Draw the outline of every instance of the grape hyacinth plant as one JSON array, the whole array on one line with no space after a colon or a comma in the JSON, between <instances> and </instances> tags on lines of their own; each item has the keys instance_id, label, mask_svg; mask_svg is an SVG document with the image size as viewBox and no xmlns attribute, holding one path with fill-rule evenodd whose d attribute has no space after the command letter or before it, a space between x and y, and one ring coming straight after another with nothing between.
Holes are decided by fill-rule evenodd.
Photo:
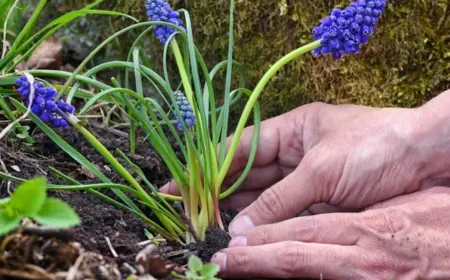
<instances>
[{"instance_id":1,"label":"grape hyacinth plant","mask_svg":"<svg viewBox=\"0 0 450 280\"><path fill-rule=\"evenodd\" d=\"M357 54L373 33L386 7L386 0L356 0L343 9L335 9L312 30L313 42L300 47L276 61L261 78L253 90L246 89L246 73L243 66L233 59L234 31L234 1L230 0L230 22L228 34L229 42L227 59L209 69L195 43L189 12L183 9L175 12L165 0L144 0L149 21L136 23L117 32L100 45L73 73L54 71L55 76L69 78L59 93L38 83L31 83L29 79L22 77L17 80L18 91L27 101L32 91L36 93L30 104L32 112L38 117L32 120L45 131L49 130L44 123L52 123L55 128L70 125L86 138L124 180L127 185L114 184L99 169L55 134L49 131L48 135L76 160L81 163L97 177L102 180L103 184L89 185L79 184L61 187L61 189L86 190L119 207L130 211L150 225L152 230L166 237L182 242L200 241L206 239L206 230L212 226L223 227L218 201L231 195L242 183L252 169L258 146L261 118L258 98L267 84L283 66L302 55L311 53L315 56L331 54L333 58L338 59L345 55ZM133 172L126 169L95 137L86 127L87 120L80 121L85 113L105 104L112 105L110 117L116 109L126 116L122 121L129 130L131 151L136 144L135 136L137 128L145 134L145 139L149 141L166 165L180 193L176 196L161 193L147 180L144 172L118 149L117 153ZM79 73L95 53L122 34L138 28L146 28L133 44L125 61L105 62L79 75ZM252 112L254 129L248 159L242 174L224 188L224 182L236 152L244 129ZM150 31L163 45L162 76L150 68L140 49L140 39ZM97 73L112 68L125 68L125 87L113 77L108 85L96 79ZM229 124L230 107L242 98L248 98L235 128ZM85 105L73 116L74 108L70 105L73 98L86 99ZM121 201L117 201L96 190L100 188L111 188ZM225 84L219 87L214 84L215 77L225 69ZM216 104L217 88L224 88L223 105ZM83 92L80 87L84 83L96 89L95 94ZM168 201L182 202L184 208L177 212ZM179 77L169 74L170 61L177 67ZM144 95L147 87L164 101ZM49 73L31 69L26 75ZM240 83L232 81L233 73L239 73ZM151 218L141 207L151 208ZM135 90L130 89L130 82L134 78ZM230 140L226 141L232 128L234 133ZM173 90L171 86L179 84L180 90ZM60 100L61 94L67 94L65 101ZM76 84L69 89L69 85L73 80ZM24 105L11 102L18 108ZM128 74L134 70L133 78Z\"/></svg>"},{"instance_id":2,"label":"grape hyacinth plant","mask_svg":"<svg viewBox=\"0 0 450 280\"><path fill-rule=\"evenodd\" d=\"M223 182L236 152L241 134L252 110L257 115L259 110L257 99L264 87L280 68L293 59L310 51L314 56L330 54L337 60L344 55L359 53L361 46L368 42L369 36L373 34L386 5L386 0L369 1L365 0L356 0L344 9L334 8L330 15L321 20L320 24L313 29L312 36L315 41L294 51L277 61L262 78L252 92L242 88L234 92L230 91L231 74L232 70L233 20L234 1L230 2L230 35L229 55L226 63L227 69L224 102L220 116L216 118L214 105L208 106L207 102L215 99L207 82L203 90L198 84L200 75L196 65L202 61L196 60L195 45L190 41L192 37L190 25L185 29L181 24L178 13L174 12L168 3L162 0L146 0L147 14L150 21L163 22L169 24L163 27L159 25L155 26L155 35L167 48L169 44L173 51L186 95L186 98L178 91L173 94L173 101L180 107L177 128L184 131L187 141L186 166L181 175L179 171L173 173L176 184L180 191L187 215L201 240L205 237L204 232L207 227L215 223L223 228L217 201L230 195L243 181L251 168L255 156L259 129L258 118L255 118L255 131L252 151L244 172L229 189L221 193ZM227 152L225 146L225 140L228 135L227 126L230 102L230 96L235 92L245 93L249 98L243 111L230 145ZM188 77L188 72L177 42L175 34L187 35L188 48L191 48L190 59L190 65L193 76L192 82ZM172 159L163 156L163 160L169 165ZM193 142L193 135L200 139L197 144ZM188 13L184 11L186 22L190 21ZM181 28L178 31L170 27L171 24ZM179 120L184 119L185 127ZM195 118L190 120L191 115Z\"/></svg>"}]
</instances>

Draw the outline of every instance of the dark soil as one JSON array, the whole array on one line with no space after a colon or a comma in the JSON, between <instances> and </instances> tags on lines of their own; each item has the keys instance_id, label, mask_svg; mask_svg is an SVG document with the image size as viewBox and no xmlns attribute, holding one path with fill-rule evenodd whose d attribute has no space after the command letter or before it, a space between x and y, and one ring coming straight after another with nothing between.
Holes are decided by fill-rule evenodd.
<instances>
[{"instance_id":1,"label":"dark soil","mask_svg":"<svg viewBox=\"0 0 450 280\"><path fill-rule=\"evenodd\" d=\"M118 264L124 278L131 273L128 265L134 266L136 254L144 248L137 243L147 240L144 234L145 224L132 214L105 203L96 197L86 192L74 192L52 191L50 195L62 198L72 206L80 216L82 220L82 225L74 229L74 240L80 243L86 250L101 254L107 258L113 258ZM10 174L24 179L45 175L50 183L67 184L50 172L48 167L53 167L59 170L82 183L88 183L99 182L89 171L83 170L79 164L57 146L54 142L41 132L37 132L34 136L36 142L32 147L16 142L0 142L0 158ZM142 169L148 180L159 187L170 180L170 174L150 144L141 137L138 137L135 156L129 154L128 138L104 129L92 129L98 138L113 154L117 148L126 153L136 165ZM168 244L161 249L168 261L184 265L191 254L196 254L207 262L213 254L226 246L230 238L227 233L217 229L210 230L204 243L191 245L187 248L183 248L177 244ZM99 168L102 172L114 182L123 183L123 179L116 175L112 169L94 149L72 127L58 132L61 136L65 140ZM0 198L8 195L9 188L13 188L14 184L9 185L6 181L0 179ZM225 212L223 216L226 225L230 221L234 214ZM108 237L113 248L119 256L115 259L107 242ZM182 254L176 254L181 250Z\"/></svg>"}]
</instances>

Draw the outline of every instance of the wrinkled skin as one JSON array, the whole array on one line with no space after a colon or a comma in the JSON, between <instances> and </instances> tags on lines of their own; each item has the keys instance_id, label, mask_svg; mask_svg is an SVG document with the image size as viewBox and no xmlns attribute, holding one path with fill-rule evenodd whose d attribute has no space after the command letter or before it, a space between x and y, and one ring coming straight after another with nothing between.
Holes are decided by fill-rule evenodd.
<instances>
[{"instance_id":1,"label":"wrinkled skin","mask_svg":"<svg viewBox=\"0 0 450 280\"><path fill-rule=\"evenodd\" d=\"M450 206L439 199L450 195L446 189L422 190L449 184L450 158L450 134L447 109L450 104L450 92L445 92L420 108L412 109L387 108L383 109L349 105L334 106L318 103L307 105L262 123L260 141L254 168L237 193L222 202L224 206L242 210L230 225L230 234L235 237L228 248L215 255L211 261L220 264L225 277L269 277L284 278L309 276L319 278L322 272L325 278L342 279L381 278L410 279L414 276L445 278L444 270L450 271L450 259L443 263L450 254L449 244L450 238L439 234L437 230L448 231L447 215ZM251 126L245 130L227 180L230 184L241 173L247 161L252 132ZM352 211L360 213L331 213L308 217L295 217L300 214L335 212ZM174 183L163 188L164 192L177 193ZM379 208L375 210L358 212L368 207Z\"/></svg>"},{"instance_id":2,"label":"wrinkled skin","mask_svg":"<svg viewBox=\"0 0 450 280\"><path fill-rule=\"evenodd\" d=\"M397 279L450 279L450 238L448 234L450 227L450 188L436 187L424 191L397 197L382 203L373 205L370 210L359 213L331 213L291 219L275 224L256 227L231 241L229 248L216 255L213 260L224 268L224 276L241 278L248 277L266 277L283 278L308 277L320 279L321 274L325 279ZM226 254L226 264L220 262L221 254ZM242 247L244 241L248 247Z\"/></svg>"}]
</instances>

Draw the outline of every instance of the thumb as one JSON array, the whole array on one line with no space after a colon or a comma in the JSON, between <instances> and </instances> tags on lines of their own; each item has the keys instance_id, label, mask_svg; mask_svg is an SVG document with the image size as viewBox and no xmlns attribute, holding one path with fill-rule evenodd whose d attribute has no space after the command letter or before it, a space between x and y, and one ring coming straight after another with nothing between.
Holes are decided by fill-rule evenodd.
<instances>
[{"instance_id":1,"label":"thumb","mask_svg":"<svg viewBox=\"0 0 450 280\"><path fill-rule=\"evenodd\" d=\"M173 180L171 181L160 188L159 190L161 193L173 195L180 195L180 192L177 186L175 181Z\"/></svg>"},{"instance_id":2,"label":"thumb","mask_svg":"<svg viewBox=\"0 0 450 280\"><path fill-rule=\"evenodd\" d=\"M276 184L262 193L255 201L236 216L229 226L229 231L232 236L240 234L254 227L261 225L279 222L293 217L310 207L319 200L316 194L317 193L312 182L311 177L313 173L309 176L305 176L300 175L298 169Z\"/></svg>"}]
</instances>

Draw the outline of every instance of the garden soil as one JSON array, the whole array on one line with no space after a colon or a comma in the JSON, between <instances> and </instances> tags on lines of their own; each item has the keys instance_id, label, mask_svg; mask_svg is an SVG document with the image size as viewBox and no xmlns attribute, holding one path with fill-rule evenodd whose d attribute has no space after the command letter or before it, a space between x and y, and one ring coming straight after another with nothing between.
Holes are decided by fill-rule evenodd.
<instances>
[{"instance_id":1,"label":"garden soil","mask_svg":"<svg viewBox=\"0 0 450 280\"><path fill-rule=\"evenodd\" d=\"M80 245L84 251L94 253L101 259L104 268L100 271L111 270L116 264L123 280L136 268L135 263L136 255L145 248L138 243L147 240L144 232L146 225L132 214L121 210L102 201L93 195L83 191L51 191L48 195L58 197L69 203L80 216L82 221L81 225L70 231L69 240L62 240L57 234L46 238L41 232L28 235L22 232L22 242L32 239L39 242L34 242L30 250L37 250L42 253L42 247L46 242L58 240L63 243L73 241ZM53 167L82 183L92 183L99 182L89 171L84 169L45 135L36 130L34 136L36 143L30 146L17 141L0 141L0 158L8 172L12 175L26 179L38 176L46 176L49 182L56 184L67 184L51 172L49 168ZM149 181L159 187L171 179L168 170L149 143L142 137L138 137L135 156L129 154L128 137L119 132L101 128L92 129L97 137L111 153L118 149L126 153L137 166L141 167ZM194 254L200 256L204 261L208 261L213 254L226 246L230 238L226 232L216 229L208 230L207 238L204 243L183 247L173 242L165 243L158 249L158 253L164 258L167 264L174 263L185 266L190 255ZM93 148L72 128L57 131L62 138L74 147L113 181L117 183L124 183L122 180ZM36 265L45 270L60 271L66 271L75 260L68 259L61 263L61 267L48 266L44 261L22 257L23 265ZM6 197L9 191L13 190L16 185L0 179L0 197ZM2 278L2 252L0 248L0 279L27 279L19 277ZM235 213L223 212L223 218L227 225ZM105 277L102 273L93 271L97 279L101 279ZM105 279L118 279L115 272ZM162 278L171 279L171 276L161 275Z\"/></svg>"}]
</instances>

